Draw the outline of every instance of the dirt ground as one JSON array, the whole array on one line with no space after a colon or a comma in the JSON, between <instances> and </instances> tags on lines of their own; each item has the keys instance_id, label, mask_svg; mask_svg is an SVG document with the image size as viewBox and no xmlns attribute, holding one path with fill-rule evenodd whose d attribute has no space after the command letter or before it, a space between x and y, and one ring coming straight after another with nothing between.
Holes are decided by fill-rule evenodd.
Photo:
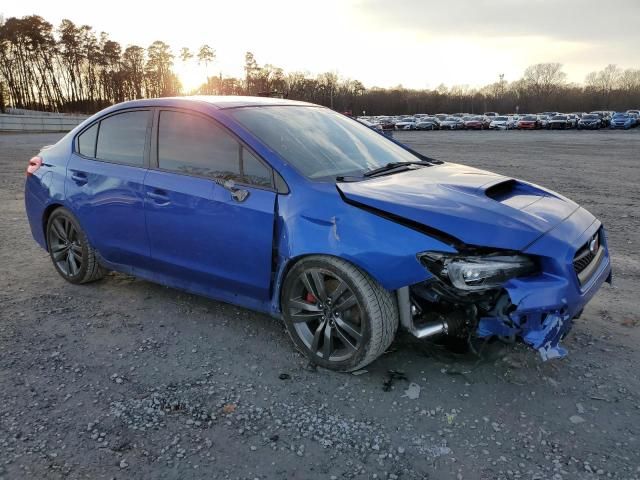
<instances>
[{"instance_id":1,"label":"dirt ground","mask_svg":"<svg viewBox=\"0 0 640 480\"><path fill-rule=\"evenodd\" d=\"M389 351L360 375L338 374L311 367L295 350L280 323L265 316L119 274L87 286L68 285L55 272L46 254L32 240L22 203L25 164L40 146L55 142L61 135L0 134L0 479L53 478L128 479L255 479L555 479L640 479L640 285L640 128L627 132L401 132L396 138L433 157L493 170L547 186L575 200L597 215L608 229L614 265L614 287L605 286L588 307L565 342L571 353L564 360L542 363L535 352L521 345L491 344L482 357L453 353L401 333Z\"/></svg>"}]
</instances>

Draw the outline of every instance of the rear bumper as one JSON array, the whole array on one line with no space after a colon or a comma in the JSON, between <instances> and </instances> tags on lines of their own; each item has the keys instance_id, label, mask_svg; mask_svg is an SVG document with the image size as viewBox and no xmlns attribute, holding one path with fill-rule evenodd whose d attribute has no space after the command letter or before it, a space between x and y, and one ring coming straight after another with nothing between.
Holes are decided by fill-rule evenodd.
<instances>
[{"instance_id":1,"label":"rear bumper","mask_svg":"<svg viewBox=\"0 0 640 480\"><path fill-rule=\"evenodd\" d=\"M33 176L27 178L25 189L25 206L26 212L33 238L46 251L47 247L44 231L43 219L46 207L42 189L38 187L41 185L41 180Z\"/></svg>"}]
</instances>

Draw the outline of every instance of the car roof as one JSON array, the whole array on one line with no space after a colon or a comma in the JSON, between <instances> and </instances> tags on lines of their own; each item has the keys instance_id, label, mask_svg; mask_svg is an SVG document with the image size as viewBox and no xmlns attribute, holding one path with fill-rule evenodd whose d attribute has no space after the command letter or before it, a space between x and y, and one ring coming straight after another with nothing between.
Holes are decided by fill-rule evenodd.
<instances>
[{"instance_id":1,"label":"car roof","mask_svg":"<svg viewBox=\"0 0 640 480\"><path fill-rule=\"evenodd\" d=\"M118 104L114 106L118 109L125 108L159 106L186 106L190 103L202 103L207 104L217 109L221 109L256 106L318 106L311 103L278 98L266 97L244 96L220 96L196 95L195 96L165 97L130 101Z\"/></svg>"}]
</instances>

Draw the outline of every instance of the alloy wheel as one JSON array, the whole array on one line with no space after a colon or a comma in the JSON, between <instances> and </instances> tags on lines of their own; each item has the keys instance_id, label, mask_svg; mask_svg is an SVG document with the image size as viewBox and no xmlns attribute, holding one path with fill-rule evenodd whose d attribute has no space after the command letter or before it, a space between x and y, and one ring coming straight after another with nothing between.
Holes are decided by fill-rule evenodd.
<instances>
[{"instance_id":1,"label":"alloy wheel","mask_svg":"<svg viewBox=\"0 0 640 480\"><path fill-rule=\"evenodd\" d=\"M81 271L83 263L83 250L77 230L70 218L61 215L52 220L49 235L49 246L53 260L58 268L65 276L72 277L76 276Z\"/></svg>"},{"instance_id":2,"label":"alloy wheel","mask_svg":"<svg viewBox=\"0 0 640 480\"><path fill-rule=\"evenodd\" d=\"M297 334L309 350L326 361L337 362L348 360L360 350L363 342L363 310L355 294L346 281L333 272L320 268L310 268L303 271L297 278L287 301L287 308Z\"/></svg>"}]
</instances>

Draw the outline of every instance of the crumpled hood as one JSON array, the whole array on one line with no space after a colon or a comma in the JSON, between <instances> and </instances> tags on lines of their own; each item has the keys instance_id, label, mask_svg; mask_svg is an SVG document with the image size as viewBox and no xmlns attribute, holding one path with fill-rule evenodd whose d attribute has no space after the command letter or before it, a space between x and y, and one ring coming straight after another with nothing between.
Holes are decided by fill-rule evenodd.
<instances>
[{"instance_id":1,"label":"crumpled hood","mask_svg":"<svg viewBox=\"0 0 640 480\"><path fill-rule=\"evenodd\" d=\"M414 222L454 237L466 245L518 250L523 250L541 236L556 226L579 208L577 204L557 194L534 185L497 174L457 164L446 163L355 182L338 183L337 187L347 202L365 208L369 208Z\"/></svg>"}]
</instances>

